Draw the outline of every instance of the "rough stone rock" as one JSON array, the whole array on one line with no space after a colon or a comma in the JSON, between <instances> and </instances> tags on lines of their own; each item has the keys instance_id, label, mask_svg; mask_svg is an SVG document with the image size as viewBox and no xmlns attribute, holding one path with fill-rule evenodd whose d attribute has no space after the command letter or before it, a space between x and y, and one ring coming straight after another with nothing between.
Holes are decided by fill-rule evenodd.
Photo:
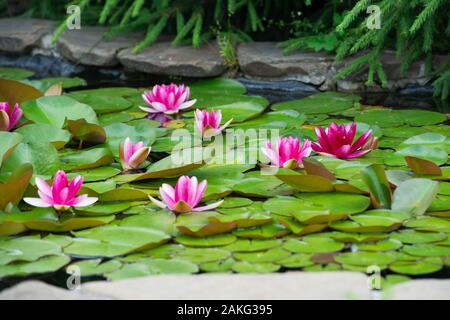
<instances>
[{"instance_id":1,"label":"rough stone rock","mask_svg":"<svg viewBox=\"0 0 450 320\"><path fill-rule=\"evenodd\" d=\"M386 295L387 299L402 300L450 300L450 280L426 279L416 280L410 281L396 285L389 290Z\"/></svg>"},{"instance_id":2,"label":"rough stone rock","mask_svg":"<svg viewBox=\"0 0 450 320\"><path fill-rule=\"evenodd\" d=\"M53 27L53 22L46 20L26 18L4 18L0 20L0 51L11 53L19 53L31 50L34 47L38 46L40 41L43 36L50 33Z\"/></svg>"},{"instance_id":3,"label":"rough stone rock","mask_svg":"<svg viewBox=\"0 0 450 320\"><path fill-rule=\"evenodd\" d=\"M0 293L0 300L106 300L109 298L98 295L94 295L91 293L85 292L81 289L72 291L67 290L50 285L40 281L31 280L33 281L29 281L23 282L11 288L5 290Z\"/></svg>"},{"instance_id":4,"label":"rough stone rock","mask_svg":"<svg viewBox=\"0 0 450 320\"><path fill-rule=\"evenodd\" d=\"M299 52L288 55L284 55L281 49L277 47L275 42L251 42L249 43L244 43L238 46L237 51L238 60L242 71L245 75L253 77L274 79L272 78L279 78L291 80L296 80L315 85L319 85L325 82L328 71L334 61L333 57L324 53L306 52Z\"/></svg>"},{"instance_id":5,"label":"rough stone rock","mask_svg":"<svg viewBox=\"0 0 450 320\"><path fill-rule=\"evenodd\" d=\"M426 74L425 69L425 63L423 60L415 61L406 74L402 74L400 69L402 61L402 59L397 59L395 51L390 50L386 50L381 53L380 58L385 73L388 80L388 91L392 91L412 85L424 86L431 80L431 76ZM369 87L364 84L367 79L368 66L366 66L347 76L343 79L337 81L338 89L345 91L359 91L374 92L387 91L383 88L378 84ZM347 58L341 63L335 65L337 71L347 66L363 53ZM433 65L438 66L444 61L445 56L441 55L435 55L433 58ZM377 76L374 80L378 81Z\"/></svg>"},{"instance_id":6,"label":"rough stone rock","mask_svg":"<svg viewBox=\"0 0 450 320\"><path fill-rule=\"evenodd\" d=\"M103 33L109 29L101 27L83 27L78 30L68 30L59 38L57 46L59 53L68 60L75 62L79 62L86 65L109 67L117 65L119 62L117 58L117 54L120 50L132 47L139 41L140 35L134 34L130 34L126 36L120 36L106 40L102 40Z\"/></svg>"},{"instance_id":7,"label":"rough stone rock","mask_svg":"<svg viewBox=\"0 0 450 320\"><path fill-rule=\"evenodd\" d=\"M191 46L173 47L170 42L165 41L156 43L146 48L137 54L134 54L131 49L127 49L120 52L118 56L121 63L129 70L142 72L159 75L194 77L208 77L219 76L225 71L225 67L217 46L215 43L208 43L197 49Z\"/></svg>"},{"instance_id":8,"label":"rough stone rock","mask_svg":"<svg viewBox=\"0 0 450 320\"><path fill-rule=\"evenodd\" d=\"M262 274L211 274L189 275L162 275L108 282L90 282L82 286L82 290L95 295L106 296L116 299L166 299L181 300L185 299L226 300L246 299L261 300L294 299L292 300L311 299L371 299L371 294L367 287L367 278L363 273L349 272L319 272L315 273L297 272L290 272L286 273Z\"/></svg>"}]
</instances>

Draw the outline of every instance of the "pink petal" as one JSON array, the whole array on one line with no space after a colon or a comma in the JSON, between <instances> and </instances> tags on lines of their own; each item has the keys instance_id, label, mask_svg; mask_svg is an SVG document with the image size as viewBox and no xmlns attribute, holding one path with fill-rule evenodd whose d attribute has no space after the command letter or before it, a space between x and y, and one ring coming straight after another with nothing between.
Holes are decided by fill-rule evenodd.
<instances>
[{"instance_id":1,"label":"pink petal","mask_svg":"<svg viewBox=\"0 0 450 320\"><path fill-rule=\"evenodd\" d=\"M52 191L50 187L46 181L38 177L36 177L35 181L36 185L40 191L44 194L49 197L52 197Z\"/></svg>"},{"instance_id":2,"label":"pink petal","mask_svg":"<svg viewBox=\"0 0 450 320\"><path fill-rule=\"evenodd\" d=\"M354 158L362 156L370 152L372 150L370 149L366 149L364 150L356 151L347 156L347 158Z\"/></svg>"},{"instance_id":3,"label":"pink petal","mask_svg":"<svg viewBox=\"0 0 450 320\"><path fill-rule=\"evenodd\" d=\"M53 204L48 203L43 200L39 198L28 198L28 197L23 199L25 202L35 207L41 207L45 208L47 207L51 207Z\"/></svg>"},{"instance_id":4,"label":"pink petal","mask_svg":"<svg viewBox=\"0 0 450 320\"><path fill-rule=\"evenodd\" d=\"M190 100L183 103L179 106L180 111L181 110L189 108L195 104L197 100L195 99L191 100Z\"/></svg>"},{"instance_id":5,"label":"pink petal","mask_svg":"<svg viewBox=\"0 0 450 320\"><path fill-rule=\"evenodd\" d=\"M352 151L356 151L357 150L366 144L366 143L370 138L372 134L372 130L369 130L365 132L353 143L352 147Z\"/></svg>"},{"instance_id":6,"label":"pink petal","mask_svg":"<svg viewBox=\"0 0 450 320\"><path fill-rule=\"evenodd\" d=\"M167 113L167 111L170 111L168 106L160 102L152 102L152 106L155 110L155 112L162 112Z\"/></svg>"},{"instance_id":7,"label":"pink petal","mask_svg":"<svg viewBox=\"0 0 450 320\"><path fill-rule=\"evenodd\" d=\"M176 202L174 196L174 191L172 187L166 184L163 184L161 188L160 186L159 192L160 190L160 194L163 200L168 207L171 208L175 205Z\"/></svg>"},{"instance_id":8,"label":"pink petal","mask_svg":"<svg viewBox=\"0 0 450 320\"><path fill-rule=\"evenodd\" d=\"M193 204L192 207L194 207L199 203L203 196L206 190L207 186L207 182L208 181L204 180L198 185L195 195L195 197L192 203Z\"/></svg>"},{"instance_id":9,"label":"pink petal","mask_svg":"<svg viewBox=\"0 0 450 320\"><path fill-rule=\"evenodd\" d=\"M187 203L188 202L190 182L190 178L186 176L181 176L176 184L175 189L175 202L183 201Z\"/></svg>"},{"instance_id":10,"label":"pink petal","mask_svg":"<svg viewBox=\"0 0 450 320\"><path fill-rule=\"evenodd\" d=\"M89 197L86 195L82 195L76 198L75 197L75 201L74 206L78 207L82 207L89 206L93 204L98 201L98 198L94 197Z\"/></svg>"},{"instance_id":11,"label":"pink petal","mask_svg":"<svg viewBox=\"0 0 450 320\"><path fill-rule=\"evenodd\" d=\"M221 200L215 203L200 207L198 207L191 210L197 212L201 211L204 211L214 209L221 205L222 204L224 200Z\"/></svg>"},{"instance_id":12,"label":"pink petal","mask_svg":"<svg viewBox=\"0 0 450 320\"><path fill-rule=\"evenodd\" d=\"M163 209L167 208L167 205L164 203L156 199L149 195L149 198L154 204Z\"/></svg>"},{"instance_id":13,"label":"pink petal","mask_svg":"<svg viewBox=\"0 0 450 320\"><path fill-rule=\"evenodd\" d=\"M195 176L191 178L190 182L188 198L186 202L192 207L195 207L198 202L195 202L197 197L198 181L196 177Z\"/></svg>"}]
</instances>

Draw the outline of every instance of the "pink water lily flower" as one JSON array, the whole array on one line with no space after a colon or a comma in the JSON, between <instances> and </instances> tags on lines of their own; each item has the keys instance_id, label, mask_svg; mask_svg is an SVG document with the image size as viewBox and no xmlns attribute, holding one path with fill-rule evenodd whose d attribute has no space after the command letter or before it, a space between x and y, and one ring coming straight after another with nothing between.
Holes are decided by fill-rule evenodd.
<instances>
[{"instance_id":1,"label":"pink water lily flower","mask_svg":"<svg viewBox=\"0 0 450 320\"><path fill-rule=\"evenodd\" d=\"M149 197L153 203L162 208L167 208L177 213L184 213L193 211L196 212L214 209L224 201L222 200L212 204L200 207L196 207L204 195L207 185L207 181L203 180L200 184L195 176L191 178L187 176L181 176L177 182L175 188L167 184L162 185L159 190L163 201L160 201L150 196Z\"/></svg>"},{"instance_id":2,"label":"pink water lily flower","mask_svg":"<svg viewBox=\"0 0 450 320\"><path fill-rule=\"evenodd\" d=\"M11 108L9 103L7 102L0 102L0 131L10 131L14 128L21 118L23 114L23 112L18 103L15 104L13 108Z\"/></svg>"},{"instance_id":3,"label":"pink water lily flower","mask_svg":"<svg viewBox=\"0 0 450 320\"><path fill-rule=\"evenodd\" d=\"M182 85L176 85L174 84L166 85L157 85L152 88L152 91L144 92L143 98L150 108L144 107L139 107L144 111L151 113L156 113L173 114L177 113L181 110L186 109L190 107L195 104L196 100L197 99L189 100L190 92L189 87Z\"/></svg>"},{"instance_id":4,"label":"pink water lily flower","mask_svg":"<svg viewBox=\"0 0 450 320\"><path fill-rule=\"evenodd\" d=\"M290 136L288 137L283 137L279 139L275 146L273 146L271 141L266 142L266 147L262 149L263 154L269 159L272 165L282 168L293 169L299 168L303 168L302 157L308 157L312 151L311 146L311 142L307 139L303 140L305 141L301 145L299 139Z\"/></svg>"},{"instance_id":5,"label":"pink water lily flower","mask_svg":"<svg viewBox=\"0 0 450 320\"><path fill-rule=\"evenodd\" d=\"M232 121L232 119L225 123L224 125L220 126L222 118L221 110L215 111L213 110L209 112L205 110L201 110L197 109L195 112L195 117L197 129L201 133L203 137L208 138L220 134Z\"/></svg>"},{"instance_id":6,"label":"pink water lily flower","mask_svg":"<svg viewBox=\"0 0 450 320\"><path fill-rule=\"evenodd\" d=\"M123 169L127 171L127 170L134 169L138 168L147 158L151 151L151 147L145 147L144 142L140 141L134 144L128 136L124 141L120 143L119 148L120 161Z\"/></svg>"},{"instance_id":7,"label":"pink water lily flower","mask_svg":"<svg viewBox=\"0 0 450 320\"><path fill-rule=\"evenodd\" d=\"M83 183L83 176L77 176L69 182L65 172L60 169L56 174L51 188L46 181L38 177L35 179L36 185L38 188L38 193L40 198L24 198L24 201L29 204L36 207L53 207L58 211L67 211L71 206L80 207L88 206L98 201L98 198L94 197L89 197L86 194L78 196L77 195Z\"/></svg>"},{"instance_id":8,"label":"pink water lily flower","mask_svg":"<svg viewBox=\"0 0 450 320\"><path fill-rule=\"evenodd\" d=\"M316 132L318 140L318 143L313 142L312 147L314 151L320 154L336 158L344 159L355 158L368 153L376 147L377 138L372 136L372 129L365 132L354 142L357 127L356 122L347 125L343 124L339 125L332 121L328 128L324 129L321 127L316 127Z\"/></svg>"}]
</instances>

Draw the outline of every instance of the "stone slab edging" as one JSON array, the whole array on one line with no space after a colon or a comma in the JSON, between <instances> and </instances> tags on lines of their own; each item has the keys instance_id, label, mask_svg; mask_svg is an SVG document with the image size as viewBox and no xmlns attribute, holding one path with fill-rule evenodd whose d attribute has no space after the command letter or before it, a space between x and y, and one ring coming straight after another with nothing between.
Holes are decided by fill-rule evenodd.
<instances>
[{"instance_id":1,"label":"stone slab edging","mask_svg":"<svg viewBox=\"0 0 450 320\"><path fill-rule=\"evenodd\" d=\"M143 277L110 282L106 281L89 282L82 285L82 289L70 291L52 286L39 281L26 281L6 290L0 293L0 300L48 299L63 300L86 300L97 299L101 300L120 299L129 300L133 299L142 300L146 299L155 300L293 300L368 300L381 298L403 300L431 299L450 300L450 280L425 279L421 280L414 280L394 286L383 294L375 295L367 289L367 277L360 272L340 272L294 272L267 274L211 274L189 275L164 275Z\"/></svg>"},{"instance_id":2,"label":"stone slab edging","mask_svg":"<svg viewBox=\"0 0 450 320\"><path fill-rule=\"evenodd\" d=\"M125 69L157 75L202 78L219 76L227 71L216 42L210 42L197 49L190 46L172 46L167 37L162 37L155 43L135 55L131 50L143 38L143 34L133 33L120 36L104 41L100 41L106 28L82 26L80 30L67 30L60 38L56 46L51 44L50 40L55 28L54 22L45 20L22 18L0 18L0 52L19 54L29 53L61 56L70 61L86 65L101 67L112 67L122 65ZM334 90L346 92L378 92L387 90L378 85L367 87L365 83L367 70L363 69L341 80L334 80L335 73L357 57L351 57L336 65L333 56L322 52L297 52L285 56L275 42L250 42L238 45L236 50L239 67L239 75L247 78L259 80L293 80L312 85L321 90ZM400 67L402 60L395 57L395 52L387 50L382 53L381 58L389 82L388 90L393 91L411 85L423 86L431 80L425 73L425 65L423 61L416 61L405 76L400 74ZM438 66L446 56L435 55L433 61Z\"/></svg>"}]
</instances>

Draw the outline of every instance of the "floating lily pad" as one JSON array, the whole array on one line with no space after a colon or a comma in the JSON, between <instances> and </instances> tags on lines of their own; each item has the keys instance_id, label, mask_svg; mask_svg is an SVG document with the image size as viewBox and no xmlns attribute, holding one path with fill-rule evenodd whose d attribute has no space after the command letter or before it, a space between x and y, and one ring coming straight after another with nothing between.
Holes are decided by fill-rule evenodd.
<instances>
[{"instance_id":1,"label":"floating lily pad","mask_svg":"<svg viewBox=\"0 0 450 320\"><path fill-rule=\"evenodd\" d=\"M222 246L229 245L236 241L237 238L231 234L221 234L205 237L200 238L198 237L194 237L186 235L180 235L176 237L175 241L184 245L195 247L209 247Z\"/></svg>"},{"instance_id":2,"label":"floating lily pad","mask_svg":"<svg viewBox=\"0 0 450 320\"><path fill-rule=\"evenodd\" d=\"M64 96L51 96L49 97L43 97L36 100L25 103L22 106L23 111L26 118L36 123L47 124L60 128L62 128L66 120L66 119L73 120L84 119L90 123L98 123L97 117L95 111L88 105L79 102L71 98Z\"/></svg>"},{"instance_id":3,"label":"floating lily pad","mask_svg":"<svg viewBox=\"0 0 450 320\"><path fill-rule=\"evenodd\" d=\"M431 244L425 243L427 244L422 244L408 245L403 247L403 251L408 254L415 256L424 257L435 257L446 256L450 255L450 247L446 246L442 246L435 244Z\"/></svg>"},{"instance_id":4,"label":"floating lily pad","mask_svg":"<svg viewBox=\"0 0 450 320\"><path fill-rule=\"evenodd\" d=\"M272 109L277 110L292 109L302 113L308 114L312 114L333 113L338 111L342 111L353 107L354 103L361 99L357 96L351 95L347 95L342 93L334 92L326 92L324 93L320 93L314 94L302 99L295 100L284 102L277 103L272 106Z\"/></svg>"},{"instance_id":5,"label":"floating lily pad","mask_svg":"<svg viewBox=\"0 0 450 320\"><path fill-rule=\"evenodd\" d=\"M28 70L20 68L19 68L0 67L0 78L3 78L13 80L22 80L30 77L35 73L32 71Z\"/></svg>"},{"instance_id":6,"label":"floating lily pad","mask_svg":"<svg viewBox=\"0 0 450 320\"><path fill-rule=\"evenodd\" d=\"M288 257L277 262L286 268L296 268L294 269L306 267L314 265L314 263L312 260L312 255L299 253L300 254L293 254Z\"/></svg>"},{"instance_id":7,"label":"floating lily pad","mask_svg":"<svg viewBox=\"0 0 450 320\"><path fill-rule=\"evenodd\" d=\"M232 258L222 261L208 262L200 264L200 269L205 272L218 272L222 273L231 271L232 267L235 262Z\"/></svg>"},{"instance_id":8,"label":"floating lily pad","mask_svg":"<svg viewBox=\"0 0 450 320\"><path fill-rule=\"evenodd\" d=\"M76 150L76 151L73 150L69 151L60 157L61 161L69 168L72 170L78 170L91 169L95 168L109 164L113 161L113 156L109 149L104 147L95 147L93 148L85 149L81 151Z\"/></svg>"},{"instance_id":9,"label":"floating lily pad","mask_svg":"<svg viewBox=\"0 0 450 320\"><path fill-rule=\"evenodd\" d=\"M1 171L6 172L12 172L19 166L29 164L33 165L33 173L37 175L51 175L55 173L61 165L56 148L51 144L47 142L39 142L30 144L22 143L17 146L5 162L4 160Z\"/></svg>"},{"instance_id":10,"label":"floating lily pad","mask_svg":"<svg viewBox=\"0 0 450 320\"><path fill-rule=\"evenodd\" d=\"M194 273L198 272L198 267L194 264L187 261L175 259L168 260L166 259L152 259L133 264L125 264L122 268L110 273L106 274L107 278L113 280L117 280L138 277L147 275L170 274L187 274Z\"/></svg>"},{"instance_id":11,"label":"floating lily pad","mask_svg":"<svg viewBox=\"0 0 450 320\"><path fill-rule=\"evenodd\" d=\"M268 239L280 237L284 236L290 232L286 227L281 224L275 222L266 224L261 226L249 228L242 228L234 230L233 233L237 236L242 238L259 239Z\"/></svg>"},{"instance_id":12,"label":"floating lily pad","mask_svg":"<svg viewBox=\"0 0 450 320\"><path fill-rule=\"evenodd\" d=\"M185 250L183 250L177 253L176 257L180 259L187 260L194 263L200 263L213 262L228 259L231 255L229 251L227 251L215 248L188 248Z\"/></svg>"},{"instance_id":13,"label":"floating lily pad","mask_svg":"<svg viewBox=\"0 0 450 320\"><path fill-rule=\"evenodd\" d=\"M342 253L336 256L335 259L339 263L359 266L380 265L388 265L392 263L396 260L394 255L389 253L369 252L348 252L346 253Z\"/></svg>"},{"instance_id":14,"label":"floating lily pad","mask_svg":"<svg viewBox=\"0 0 450 320\"><path fill-rule=\"evenodd\" d=\"M56 255L61 254L61 247L55 243L43 240L30 238L15 238L17 239L6 240L0 241L0 265L5 265L12 262L17 261L29 261L27 262L35 261L45 256Z\"/></svg>"},{"instance_id":15,"label":"floating lily pad","mask_svg":"<svg viewBox=\"0 0 450 320\"><path fill-rule=\"evenodd\" d=\"M101 263L102 259L95 259L91 260L86 260L74 263L65 268L70 271L75 267L79 268L80 272L80 275L84 277L89 276L98 275L102 275L106 273L111 273L115 271L121 267L122 263L116 260L111 260Z\"/></svg>"},{"instance_id":16,"label":"floating lily pad","mask_svg":"<svg viewBox=\"0 0 450 320\"><path fill-rule=\"evenodd\" d=\"M389 251L396 250L402 247L402 243L400 241L392 239L387 239L389 240L385 240L379 241L375 243L364 244L360 244L356 246L359 251Z\"/></svg>"},{"instance_id":17,"label":"floating lily pad","mask_svg":"<svg viewBox=\"0 0 450 320\"><path fill-rule=\"evenodd\" d=\"M401 230L390 235L391 238L398 240L404 243L412 244L416 244L436 242L441 241L447 239L447 235L445 233L433 232L423 232L412 230Z\"/></svg>"},{"instance_id":18,"label":"floating lily pad","mask_svg":"<svg viewBox=\"0 0 450 320\"><path fill-rule=\"evenodd\" d=\"M23 142L30 144L40 143L45 142L49 142L53 144L56 149L61 149L69 142L71 137L69 132L51 125L45 124L30 124L20 128L16 130L16 133L20 133L23 138Z\"/></svg>"},{"instance_id":19,"label":"floating lily pad","mask_svg":"<svg viewBox=\"0 0 450 320\"><path fill-rule=\"evenodd\" d=\"M393 194L392 209L395 210L399 210L411 213L413 215L422 215L428 208L438 192L438 183L428 179L410 179L399 184Z\"/></svg>"},{"instance_id":20,"label":"floating lily pad","mask_svg":"<svg viewBox=\"0 0 450 320\"><path fill-rule=\"evenodd\" d=\"M58 270L70 262L70 257L63 255L51 255L53 256L44 257L36 261L30 262L21 262L0 266L0 278L11 276L29 276L27 275L46 273L53 272Z\"/></svg>"},{"instance_id":21,"label":"floating lily pad","mask_svg":"<svg viewBox=\"0 0 450 320\"><path fill-rule=\"evenodd\" d=\"M281 245L281 240L275 239L266 240L254 239L238 239L232 243L221 248L233 252L252 252L261 251L277 247Z\"/></svg>"},{"instance_id":22,"label":"floating lily pad","mask_svg":"<svg viewBox=\"0 0 450 320\"><path fill-rule=\"evenodd\" d=\"M275 272L279 270L281 266L271 263L253 263L246 261L239 261L241 262L236 262L232 265L232 269L234 272L241 273L266 273Z\"/></svg>"},{"instance_id":23,"label":"floating lily pad","mask_svg":"<svg viewBox=\"0 0 450 320\"><path fill-rule=\"evenodd\" d=\"M289 251L296 253L311 253L334 252L339 251L344 248L345 245L342 242L327 238L322 238L306 237L300 240L291 239L283 244L283 248Z\"/></svg>"},{"instance_id":24,"label":"floating lily pad","mask_svg":"<svg viewBox=\"0 0 450 320\"><path fill-rule=\"evenodd\" d=\"M234 253L233 256L236 260L240 260L255 263L278 262L278 261L286 258L291 254L287 251L281 248L274 248L266 251L258 252L242 252Z\"/></svg>"},{"instance_id":25,"label":"floating lily pad","mask_svg":"<svg viewBox=\"0 0 450 320\"><path fill-rule=\"evenodd\" d=\"M22 141L23 137L19 133L5 132L0 132L0 139L2 142L0 145L0 168L2 164L2 163L13 151L16 146Z\"/></svg>"},{"instance_id":26,"label":"floating lily pad","mask_svg":"<svg viewBox=\"0 0 450 320\"><path fill-rule=\"evenodd\" d=\"M429 263L424 261L412 262L403 261L399 261L390 265L390 270L401 274L416 275L428 274L433 273L439 271L443 266L439 264Z\"/></svg>"}]
</instances>

